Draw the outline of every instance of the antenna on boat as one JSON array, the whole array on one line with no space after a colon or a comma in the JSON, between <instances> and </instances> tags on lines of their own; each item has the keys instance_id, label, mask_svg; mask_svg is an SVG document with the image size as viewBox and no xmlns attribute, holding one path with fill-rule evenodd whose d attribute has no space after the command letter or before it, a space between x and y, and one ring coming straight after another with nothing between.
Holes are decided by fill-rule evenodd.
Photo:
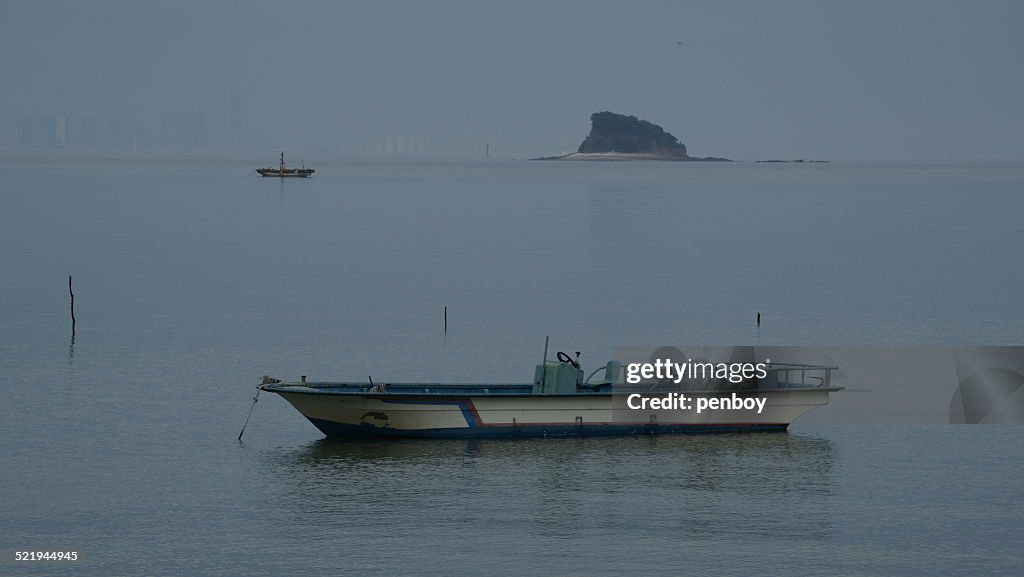
<instances>
[{"instance_id":1,"label":"antenna on boat","mask_svg":"<svg viewBox=\"0 0 1024 577\"><path fill-rule=\"evenodd\" d=\"M549 336L546 336L545 340L544 353L543 361L541 366L542 370L541 391L543 391L546 383L546 367L548 350L549 340Z\"/></svg>"}]
</instances>

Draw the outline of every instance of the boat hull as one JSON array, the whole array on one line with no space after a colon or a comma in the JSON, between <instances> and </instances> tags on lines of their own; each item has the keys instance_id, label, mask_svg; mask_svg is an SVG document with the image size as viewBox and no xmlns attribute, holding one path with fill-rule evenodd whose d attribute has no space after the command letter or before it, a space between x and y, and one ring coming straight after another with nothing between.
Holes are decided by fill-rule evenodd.
<instances>
[{"instance_id":1,"label":"boat hull","mask_svg":"<svg viewBox=\"0 0 1024 577\"><path fill-rule=\"evenodd\" d=\"M827 404L829 389L778 389L756 394L765 398L764 411L735 410L695 411L625 411L615 408L612 394L576 394L556 395L534 394L490 395L411 395L384 393L372 394L334 393L307 387L275 386L265 388L282 396L327 436L451 437L465 438L589 436L634 435L785 430L792 421L809 410ZM697 393L710 396L728 397L730 393Z\"/></svg>"},{"instance_id":2,"label":"boat hull","mask_svg":"<svg viewBox=\"0 0 1024 577\"><path fill-rule=\"evenodd\" d=\"M256 170L263 177L290 178L307 178L311 176L312 172L290 173L280 173L276 171L268 171Z\"/></svg>"}]
</instances>

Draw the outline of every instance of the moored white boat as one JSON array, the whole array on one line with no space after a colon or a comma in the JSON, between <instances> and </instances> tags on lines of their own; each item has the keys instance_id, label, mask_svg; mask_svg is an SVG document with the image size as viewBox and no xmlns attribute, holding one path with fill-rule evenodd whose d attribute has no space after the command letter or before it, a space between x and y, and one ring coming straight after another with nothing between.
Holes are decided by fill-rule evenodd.
<instances>
[{"instance_id":1,"label":"moored white boat","mask_svg":"<svg viewBox=\"0 0 1024 577\"><path fill-rule=\"evenodd\" d=\"M575 436L782 430L803 413L828 403L829 393L842 388L830 386L830 374L834 367L774 363L767 365L764 378L732 383L705 379L695 384L691 381L667 389L663 383L626 385L619 363L610 362L584 381L577 363L560 354L561 363L547 362L537 367L533 384L481 384L313 382L303 379L289 384L266 376L259 388L282 396L327 436L483 437ZM667 397L674 394L690 399L690 407L670 409L637 408L640 398ZM730 404L741 404L747 398L746 408L731 408ZM603 372L603 379L591 382L596 373Z\"/></svg>"}]
</instances>

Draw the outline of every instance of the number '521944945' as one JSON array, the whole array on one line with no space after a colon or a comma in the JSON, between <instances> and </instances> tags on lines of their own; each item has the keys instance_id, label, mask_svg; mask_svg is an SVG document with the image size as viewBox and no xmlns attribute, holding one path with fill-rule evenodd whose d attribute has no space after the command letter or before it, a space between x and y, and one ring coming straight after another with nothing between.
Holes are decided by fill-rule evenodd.
<instances>
[{"instance_id":1,"label":"number '521944945'","mask_svg":"<svg viewBox=\"0 0 1024 577\"><path fill-rule=\"evenodd\" d=\"M78 552L74 551L15 551L15 561L76 561L78 558Z\"/></svg>"}]
</instances>

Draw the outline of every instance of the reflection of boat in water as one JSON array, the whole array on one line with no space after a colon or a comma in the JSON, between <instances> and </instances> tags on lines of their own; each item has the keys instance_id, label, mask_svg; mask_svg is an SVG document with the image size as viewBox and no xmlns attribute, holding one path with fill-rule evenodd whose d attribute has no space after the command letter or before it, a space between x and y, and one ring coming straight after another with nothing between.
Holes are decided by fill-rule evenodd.
<instances>
[{"instance_id":1,"label":"reflection of boat in water","mask_svg":"<svg viewBox=\"0 0 1024 577\"><path fill-rule=\"evenodd\" d=\"M516 437L614 435L785 430L792 421L813 408L827 404L829 392L840 389L829 384L834 367L765 363L763 377L736 383L725 380L703 379L680 382L674 392L667 391L663 383L627 384L621 364L612 360L585 379L577 361L560 352L557 361L537 365L533 384L497 384L310 382L286 383L265 376L259 388L283 396L314 425L328 436L364 435L410 437ZM667 408L635 407L641 397L665 397L686 395L692 405ZM702 403L706 410L693 410ZM737 399L748 406L737 407Z\"/></svg>"},{"instance_id":2,"label":"reflection of boat in water","mask_svg":"<svg viewBox=\"0 0 1024 577\"><path fill-rule=\"evenodd\" d=\"M304 167L296 169L287 168L284 158L284 153L282 151L278 168L260 168L256 169L257 173L264 177L293 177L304 178L308 177L314 173L315 169L308 169Z\"/></svg>"},{"instance_id":3,"label":"reflection of boat in water","mask_svg":"<svg viewBox=\"0 0 1024 577\"><path fill-rule=\"evenodd\" d=\"M842 442L799 430L789 434L746 434L591 437L560 439L472 439L324 438L260 449L254 474L265 485L283 488L280 497L286 505L275 510L296 511L302 526L345 537L354 550L370 555L380 537L364 527L383 524L412 530L432 526L433 546L456 555L467 524L506 534L511 543L527 530L538 539L553 535L574 538L596 526L602 531L637 532L650 527L652 539L700 542L710 539L753 540L793 547L793 540L818 541L834 535L836 449ZM501 502L507 512L500 527L493 525L494 502ZM450 507L453 490L461 500L458 508Z\"/></svg>"}]
</instances>

